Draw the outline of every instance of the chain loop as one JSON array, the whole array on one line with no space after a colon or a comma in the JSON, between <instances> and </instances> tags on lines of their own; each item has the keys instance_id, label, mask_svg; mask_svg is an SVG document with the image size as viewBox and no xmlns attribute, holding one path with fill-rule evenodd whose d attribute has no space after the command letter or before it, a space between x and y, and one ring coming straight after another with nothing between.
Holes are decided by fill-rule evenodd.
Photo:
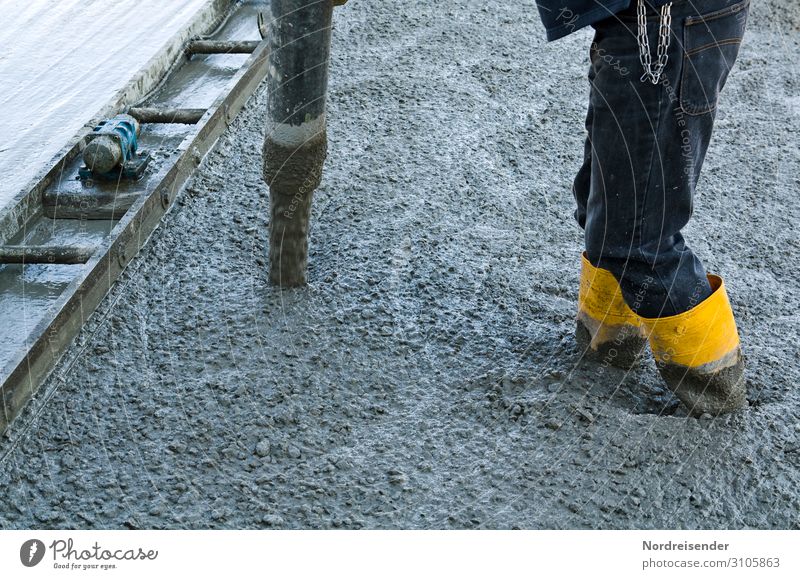
<instances>
[{"instance_id":1,"label":"chain loop","mask_svg":"<svg viewBox=\"0 0 800 579\"><path fill-rule=\"evenodd\" d=\"M656 58L655 66L653 66L647 31L646 8L643 0L638 0L637 10L638 30L637 36L640 54L640 61L644 71L640 80L644 82L649 79L654 84L658 84L661 75L667 63L670 40L671 16L671 2L661 7Z\"/></svg>"}]
</instances>

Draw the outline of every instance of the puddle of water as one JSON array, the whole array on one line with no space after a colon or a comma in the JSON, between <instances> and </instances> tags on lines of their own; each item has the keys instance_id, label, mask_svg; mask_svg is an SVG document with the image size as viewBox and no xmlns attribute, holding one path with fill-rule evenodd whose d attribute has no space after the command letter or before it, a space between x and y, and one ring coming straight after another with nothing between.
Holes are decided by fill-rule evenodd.
<instances>
[{"instance_id":1,"label":"puddle of water","mask_svg":"<svg viewBox=\"0 0 800 579\"><path fill-rule=\"evenodd\" d=\"M54 303L84 265L50 265L42 264L28 265L14 264L0 266L0 311L15 313L5 316L0 328L0 369L9 361L42 317L47 308ZM37 245L81 244L90 245L99 244L117 222L107 221L56 220L40 218L32 227L22 234L13 243Z\"/></svg>"},{"instance_id":2,"label":"puddle of water","mask_svg":"<svg viewBox=\"0 0 800 579\"><path fill-rule=\"evenodd\" d=\"M214 54L210 55L195 55L177 70L173 72L167 82L149 100L148 104L167 107L200 108L208 108L223 91L232 78L248 58L247 54ZM257 23L257 11L266 9L262 1L243 4L212 37L230 40L260 40Z\"/></svg>"},{"instance_id":3,"label":"puddle of water","mask_svg":"<svg viewBox=\"0 0 800 579\"><path fill-rule=\"evenodd\" d=\"M166 107L197 108L208 108L221 93L244 62L248 55L214 55L207 57L194 57L173 73L163 87L155 94L150 102Z\"/></svg>"},{"instance_id":4,"label":"puddle of water","mask_svg":"<svg viewBox=\"0 0 800 579\"><path fill-rule=\"evenodd\" d=\"M37 219L35 223L11 242L12 244L29 245L96 245L102 242L116 224L116 220L51 219L44 217Z\"/></svg>"},{"instance_id":5,"label":"puddle of water","mask_svg":"<svg viewBox=\"0 0 800 579\"><path fill-rule=\"evenodd\" d=\"M0 308L5 312L15 312L15 315L4 317L4 323L0 325L0 367L5 366L19 349L19 345L30 333L42 317L42 311L52 304L67 286L82 265L63 266L59 265L0 265Z\"/></svg>"}]
</instances>

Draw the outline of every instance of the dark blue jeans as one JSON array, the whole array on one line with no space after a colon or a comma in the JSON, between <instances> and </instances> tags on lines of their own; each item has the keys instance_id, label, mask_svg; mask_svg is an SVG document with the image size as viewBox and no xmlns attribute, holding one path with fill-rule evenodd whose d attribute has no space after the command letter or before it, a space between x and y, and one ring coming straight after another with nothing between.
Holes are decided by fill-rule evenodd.
<instances>
[{"instance_id":1,"label":"dark blue jeans","mask_svg":"<svg viewBox=\"0 0 800 579\"><path fill-rule=\"evenodd\" d=\"M750 0L676 0L672 6L671 40L667 65L658 85L640 81L642 70L637 39L636 0L630 8L594 25L596 33L590 51L590 103L586 120L587 137L583 164L574 180L573 192L577 202L576 219L585 231L586 252L591 264L612 271L630 308L645 317L662 317L685 312L711 295L703 264L688 247L680 233L692 214L694 192L712 132L718 96L735 61L745 28ZM658 10L648 6L648 35L654 62L658 42Z\"/></svg>"}]
</instances>

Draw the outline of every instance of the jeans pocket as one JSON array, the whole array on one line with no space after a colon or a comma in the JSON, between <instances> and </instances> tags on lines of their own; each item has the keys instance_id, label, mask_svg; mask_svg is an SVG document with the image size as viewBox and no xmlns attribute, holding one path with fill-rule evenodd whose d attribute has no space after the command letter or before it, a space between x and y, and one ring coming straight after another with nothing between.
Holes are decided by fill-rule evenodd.
<instances>
[{"instance_id":1,"label":"jeans pocket","mask_svg":"<svg viewBox=\"0 0 800 579\"><path fill-rule=\"evenodd\" d=\"M749 6L749 0L743 0L725 8L707 14L687 17L683 25L683 59L680 83L680 105L684 113L691 115L700 115L715 111L719 94L737 57L745 29Z\"/></svg>"}]
</instances>

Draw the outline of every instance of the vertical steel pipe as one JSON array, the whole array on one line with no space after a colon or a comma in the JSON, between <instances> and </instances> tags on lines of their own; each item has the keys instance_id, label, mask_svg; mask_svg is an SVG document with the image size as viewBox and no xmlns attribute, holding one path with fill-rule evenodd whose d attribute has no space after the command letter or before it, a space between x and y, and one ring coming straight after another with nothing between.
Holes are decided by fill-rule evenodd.
<instances>
[{"instance_id":1,"label":"vertical steel pipe","mask_svg":"<svg viewBox=\"0 0 800 579\"><path fill-rule=\"evenodd\" d=\"M272 0L269 27L269 37L271 47L268 78L268 116L264 146L264 178L270 190L271 219L270 224L270 278L273 283L286 287L306 284L309 219L313 193L320 183L327 150L326 119L326 100L333 0Z\"/></svg>"}]
</instances>

